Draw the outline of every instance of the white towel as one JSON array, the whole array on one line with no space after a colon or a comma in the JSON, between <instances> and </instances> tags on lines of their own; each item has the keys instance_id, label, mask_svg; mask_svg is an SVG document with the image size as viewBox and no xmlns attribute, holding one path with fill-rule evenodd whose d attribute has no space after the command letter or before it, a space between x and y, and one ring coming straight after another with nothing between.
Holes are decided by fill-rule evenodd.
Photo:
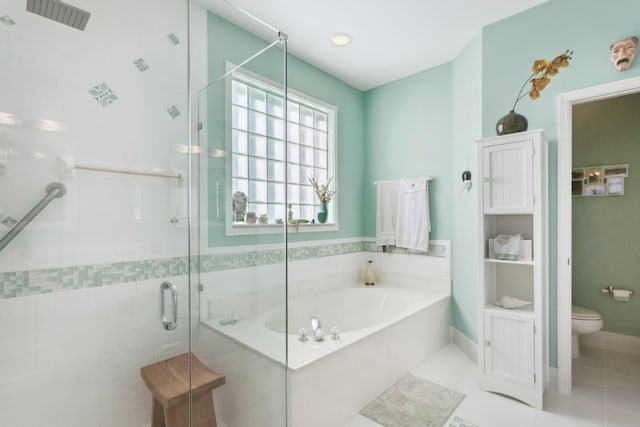
<instances>
[{"instance_id":1,"label":"white towel","mask_svg":"<svg viewBox=\"0 0 640 427\"><path fill-rule=\"evenodd\" d=\"M396 245L396 232L398 204L398 193L400 182L399 180L393 180L391 181L378 181L376 185L377 189L376 229L376 245L381 246Z\"/></svg>"},{"instance_id":2,"label":"white towel","mask_svg":"<svg viewBox=\"0 0 640 427\"><path fill-rule=\"evenodd\" d=\"M401 180L398 199L398 208L396 232L396 242L397 247L404 248L415 251L425 252L428 250L430 225L428 187L426 178L413 178Z\"/></svg>"}]
</instances>

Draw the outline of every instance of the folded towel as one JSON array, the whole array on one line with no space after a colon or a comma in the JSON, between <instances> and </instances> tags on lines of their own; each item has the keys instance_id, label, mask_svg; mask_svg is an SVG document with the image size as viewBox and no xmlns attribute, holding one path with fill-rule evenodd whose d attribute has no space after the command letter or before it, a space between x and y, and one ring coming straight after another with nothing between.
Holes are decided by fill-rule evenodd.
<instances>
[{"instance_id":1,"label":"folded towel","mask_svg":"<svg viewBox=\"0 0 640 427\"><path fill-rule=\"evenodd\" d=\"M496 259L505 260L519 260L521 233L516 235L499 235L495 237L494 242L494 251Z\"/></svg>"},{"instance_id":2,"label":"folded towel","mask_svg":"<svg viewBox=\"0 0 640 427\"><path fill-rule=\"evenodd\" d=\"M395 180L391 181L381 181L377 182L377 198L376 221L376 245L381 246L396 245L396 231L398 203L398 193L400 181Z\"/></svg>"},{"instance_id":3,"label":"folded towel","mask_svg":"<svg viewBox=\"0 0 640 427\"><path fill-rule=\"evenodd\" d=\"M425 252L428 250L430 226L428 187L426 178L413 178L401 180L398 199L398 208L396 232L398 234L396 238L398 247L416 251Z\"/></svg>"}]
</instances>

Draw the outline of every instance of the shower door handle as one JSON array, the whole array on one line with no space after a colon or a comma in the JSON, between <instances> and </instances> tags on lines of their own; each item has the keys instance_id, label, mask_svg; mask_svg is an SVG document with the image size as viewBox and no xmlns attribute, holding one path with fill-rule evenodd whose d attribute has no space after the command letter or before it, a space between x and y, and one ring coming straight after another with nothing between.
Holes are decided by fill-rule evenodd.
<instances>
[{"instance_id":1,"label":"shower door handle","mask_svg":"<svg viewBox=\"0 0 640 427\"><path fill-rule=\"evenodd\" d=\"M168 331L175 330L177 326L177 288L173 283L169 281L164 281L160 286L160 320L162 325L164 329ZM169 290L171 299L172 310L172 320L169 320L166 315L166 311L165 296L167 290Z\"/></svg>"}]
</instances>

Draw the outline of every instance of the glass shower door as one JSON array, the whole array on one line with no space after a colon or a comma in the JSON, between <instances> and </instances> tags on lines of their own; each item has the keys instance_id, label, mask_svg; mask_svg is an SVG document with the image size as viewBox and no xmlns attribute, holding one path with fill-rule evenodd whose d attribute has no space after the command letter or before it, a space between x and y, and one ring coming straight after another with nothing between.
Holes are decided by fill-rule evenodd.
<instances>
[{"instance_id":1,"label":"glass shower door","mask_svg":"<svg viewBox=\"0 0 640 427\"><path fill-rule=\"evenodd\" d=\"M226 376L226 385L214 394L219 422L228 427L283 427L287 425L287 355L286 312L287 292L286 248L287 189L286 172L286 38L274 32L272 40L265 42L211 12L207 20L208 38L207 57L210 77L207 86L198 92L198 138L200 191L199 324L194 330L193 351L198 357Z\"/></svg>"},{"instance_id":2,"label":"glass shower door","mask_svg":"<svg viewBox=\"0 0 640 427\"><path fill-rule=\"evenodd\" d=\"M69 4L54 0L0 0L0 240L0 425L16 427L98 426L139 427L149 424L152 414L152 392L142 378L140 368L190 351L190 293L189 208L190 169L188 69L189 1L69 0Z\"/></svg>"}]
</instances>

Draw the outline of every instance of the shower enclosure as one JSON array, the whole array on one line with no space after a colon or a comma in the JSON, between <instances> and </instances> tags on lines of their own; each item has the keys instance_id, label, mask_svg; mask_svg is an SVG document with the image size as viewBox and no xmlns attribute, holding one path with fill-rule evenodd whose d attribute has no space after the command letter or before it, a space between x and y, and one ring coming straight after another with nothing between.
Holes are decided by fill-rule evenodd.
<instances>
[{"instance_id":1,"label":"shower enclosure","mask_svg":"<svg viewBox=\"0 0 640 427\"><path fill-rule=\"evenodd\" d=\"M286 226L273 224L251 229L251 224L230 224L230 194L241 189L232 179L230 154L235 141L225 125L232 120L227 91L232 83L211 59L217 54L206 41L216 36L229 41L226 59L254 72L267 75L282 88L286 88L286 41L276 33L270 43L256 38L255 44L234 47L232 34L220 33L203 3L184 0L98 1L0 0L0 240L5 236L0 253L0 426L100 426L139 427L151 425L152 395L139 374L143 366L188 352L225 377L227 382L213 393L219 425L230 427L249 425L286 426L286 335L266 344L274 349L272 359L254 353L252 342L234 337L224 327L242 324L242 318L259 315L262 300L251 295L270 295L270 308L286 310ZM228 299L240 296L250 302L237 311L223 310ZM68 6L83 22L54 13ZM247 207L262 215L260 200L248 198ZM203 316L218 321L218 325L200 323ZM255 164L256 157L247 151L246 158ZM244 62L270 45L260 56ZM228 234L226 227L241 231Z\"/></svg>"}]
</instances>

